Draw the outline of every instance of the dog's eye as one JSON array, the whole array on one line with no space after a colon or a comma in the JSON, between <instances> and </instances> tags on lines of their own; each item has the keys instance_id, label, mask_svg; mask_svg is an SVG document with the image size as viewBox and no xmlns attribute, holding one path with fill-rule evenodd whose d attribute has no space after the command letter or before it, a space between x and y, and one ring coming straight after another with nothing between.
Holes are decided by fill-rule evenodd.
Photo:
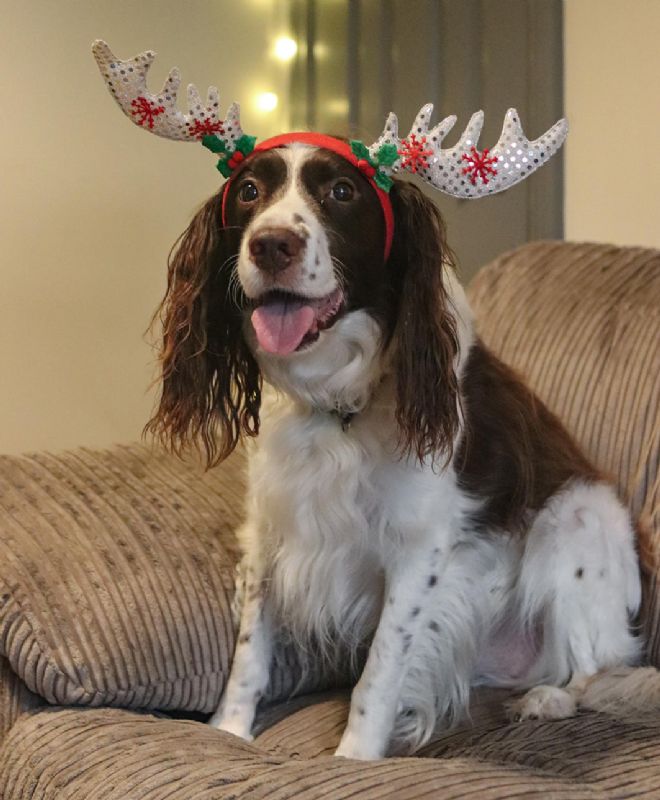
<instances>
[{"instance_id":1,"label":"dog's eye","mask_svg":"<svg viewBox=\"0 0 660 800\"><path fill-rule=\"evenodd\" d=\"M331 192L334 199L340 202L345 202L350 200L353 198L354 192L353 186L349 183L345 181L338 181L332 188Z\"/></svg>"},{"instance_id":2,"label":"dog's eye","mask_svg":"<svg viewBox=\"0 0 660 800\"><path fill-rule=\"evenodd\" d=\"M239 197L241 201L246 202L253 202L258 198L259 194L257 187L253 182L249 181L242 185L239 191Z\"/></svg>"}]
</instances>

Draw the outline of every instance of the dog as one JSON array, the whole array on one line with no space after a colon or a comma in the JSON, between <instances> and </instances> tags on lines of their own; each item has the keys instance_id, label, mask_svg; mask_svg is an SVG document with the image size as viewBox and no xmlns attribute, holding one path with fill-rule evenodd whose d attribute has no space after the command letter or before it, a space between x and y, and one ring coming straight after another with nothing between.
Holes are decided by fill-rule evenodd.
<instances>
[{"instance_id":1,"label":"dog","mask_svg":"<svg viewBox=\"0 0 660 800\"><path fill-rule=\"evenodd\" d=\"M335 649L369 647L365 665L352 693L349 718L336 755L367 760L418 749L440 724L448 724L464 715L472 686L483 684L527 691L511 710L517 719L571 716L596 673L638 663L641 644L631 625L640 606L640 580L632 522L612 487L581 453L558 420L478 338L469 305L456 276L442 218L434 204L412 183L395 179L390 194L395 222L391 253L384 257L385 226L381 205L363 172L336 153L298 141L251 156L199 211L173 251L163 307L162 398L149 429L176 447L201 441L211 465L225 459L244 438L249 448L246 520L238 535L244 551L245 591L233 667L213 725L249 740L257 705L267 685L274 637L283 628L303 650L311 641L330 660Z\"/></svg>"}]
</instances>

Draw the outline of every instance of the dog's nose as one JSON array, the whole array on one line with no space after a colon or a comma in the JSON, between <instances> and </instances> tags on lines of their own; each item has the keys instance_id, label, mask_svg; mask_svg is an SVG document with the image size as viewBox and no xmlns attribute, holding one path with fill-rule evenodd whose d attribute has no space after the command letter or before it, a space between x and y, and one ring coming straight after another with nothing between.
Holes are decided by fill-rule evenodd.
<instances>
[{"instance_id":1,"label":"dog's nose","mask_svg":"<svg viewBox=\"0 0 660 800\"><path fill-rule=\"evenodd\" d=\"M279 273L298 261L305 244L304 240L291 230L286 228L271 228L255 233L250 240L249 249L252 259L258 268L266 272L273 274Z\"/></svg>"}]
</instances>

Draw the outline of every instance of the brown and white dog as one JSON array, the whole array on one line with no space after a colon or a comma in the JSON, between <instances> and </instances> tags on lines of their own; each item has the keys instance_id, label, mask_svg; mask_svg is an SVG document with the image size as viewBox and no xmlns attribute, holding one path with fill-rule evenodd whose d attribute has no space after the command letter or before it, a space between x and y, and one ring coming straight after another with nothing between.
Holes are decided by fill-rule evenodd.
<instances>
[{"instance_id":1,"label":"brown and white dog","mask_svg":"<svg viewBox=\"0 0 660 800\"><path fill-rule=\"evenodd\" d=\"M629 626L640 605L640 582L631 521L611 488L581 454L557 420L477 338L465 295L455 276L441 216L416 186L396 180L390 194L395 223L391 255L384 259L384 213L371 183L359 169L334 152L298 142L252 155L195 217L173 254L164 304L163 388L160 406L149 427L175 446L201 440L212 464L228 456L245 435L250 441L247 519L239 535L245 551L246 589L232 671L213 725L249 739L258 700L267 685L274 633L284 627L303 648L312 640L329 658L337 644L353 649L368 643L368 659L352 695L349 720L337 754L362 759L379 758L393 749L415 750L429 738L437 724L459 717L476 683L530 689L514 708L518 718L572 715L589 678L602 669L635 663L641 649Z\"/></svg>"}]
</instances>

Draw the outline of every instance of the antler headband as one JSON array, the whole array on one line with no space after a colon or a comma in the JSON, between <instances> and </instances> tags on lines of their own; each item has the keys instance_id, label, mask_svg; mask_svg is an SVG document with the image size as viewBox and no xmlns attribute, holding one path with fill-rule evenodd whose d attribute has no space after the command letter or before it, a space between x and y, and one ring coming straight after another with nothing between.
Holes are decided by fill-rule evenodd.
<instances>
[{"instance_id":1,"label":"antler headband","mask_svg":"<svg viewBox=\"0 0 660 800\"><path fill-rule=\"evenodd\" d=\"M455 116L449 116L429 130L433 104L426 104L419 112L407 137L399 139L397 116L390 112L382 135L370 146L354 139L348 143L335 138L312 133L292 133L274 137L255 146L256 138L243 133L240 124L240 109L238 103L231 104L224 119L219 118L218 89L209 87L205 104L194 85L188 85L188 115L175 108L180 77L177 67L171 70L160 93L154 95L146 89L146 76L155 56L154 51L146 51L126 61L118 60L104 41L96 40L92 48L97 63L110 91L125 114L138 126L162 137L182 141L200 142L219 157L217 167L223 176L230 179L235 169L254 152L279 147L295 140L334 150L359 168L377 191L386 220L386 258L389 253L393 230L392 211L387 193L392 186L392 176L400 170L416 173L437 190L458 198L468 199L501 192L528 177L560 148L567 134L567 122L562 118L539 138L531 142L525 137L515 108L507 111L502 132L495 146L479 152L477 145L484 118L483 111L475 113L457 143L452 148L442 149L441 143L457 121Z\"/></svg>"}]
</instances>

